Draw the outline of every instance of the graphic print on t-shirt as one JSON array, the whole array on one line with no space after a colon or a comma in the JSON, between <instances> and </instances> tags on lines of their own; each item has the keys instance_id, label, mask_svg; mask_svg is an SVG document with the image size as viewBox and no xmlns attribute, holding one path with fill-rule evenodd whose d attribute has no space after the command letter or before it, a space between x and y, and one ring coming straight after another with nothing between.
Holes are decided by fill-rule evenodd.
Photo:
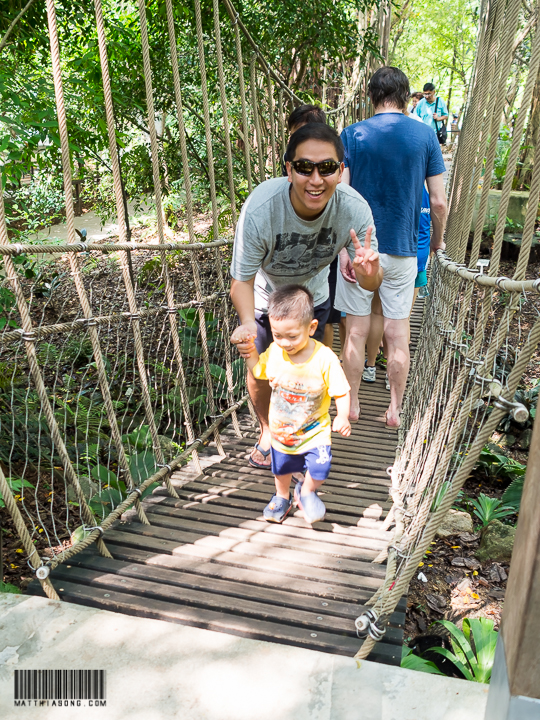
<instances>
[{"instance_id":1,"label":"graphic print on t-shirt","mask_svg":"<svg viewBox=\"0 0 540 720\"><path fill-rule=\"evenodd\" d=\"M320 423L321 411L321 406L326 395L326 387L322 381L318 381L314 378L306 378L306 381L299 381L297 376L292 376L282 373L279 377L273 378L270 382L272 389L269 417L269 424L272 437L286 447L294 448L300 446L311 436L315 434Z\"/></svg>"},{"instance_id":2,"label":"graphic print on t-shirt","mask_svg":"<svg viewBox=\"0 0 540 720\"><path fill-rule=\"evenodd\" d=\"M297 232L276 234L276 243L271 263L264 269L273 273L293 277L310 273L311 268L328 265L334 257L337 240L337 233L330 228L322 228L316 233L301 234Z\"/></svg>"}]
</instances>

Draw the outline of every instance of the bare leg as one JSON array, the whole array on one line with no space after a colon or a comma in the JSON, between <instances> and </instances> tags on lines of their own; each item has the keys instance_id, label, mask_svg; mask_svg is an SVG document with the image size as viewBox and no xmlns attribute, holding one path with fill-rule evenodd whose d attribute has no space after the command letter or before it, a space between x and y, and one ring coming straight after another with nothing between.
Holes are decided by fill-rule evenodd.
<instances>
[{"instance_id":1,"label":"bare leg","mask_svg":"<svg viewBox=\"0 0 540 720\"><path fill-rule=\"evenodd\" d=\"M260 429L261 435L259 441L260 446L265 450L269 449L271 445L271 439L268 422L268 416L271 393L271 389L268 381L255 379L250 371L247 374L247 381L248 391L260 424ZM255 462L270 467L270 456L265 458L258 450L254 449L251 456Z\"/></svg>"},{"instance_id":2,"label":"bare leg","mask_svg":"<svg viewBox=\"0 0 540 720\"><path fill-rule=\"evenodd\" d=\"M288 500L290 493L290 489L289 491L292 475L293 474L286 474L288 475L276 476L275 477L276 493L278 496Z\"/></svg>"},{"instance_id":3,"label":"bare leg","mask_svg":"<svg viewBox=\"0 0 540 720\"><path fill-rule=\"evenodd\" d=\"M356 316L347 314L346 319L346 337L343 355L343 368L348 381L351 387L351 404L349 418L352 422L356 422L360 415L360 407L358 397L359 387L365 359L365 344L369 333L370 323L370 316Z\"/></svg>"},{"instance_id":4,"label":"bare leg","mask_svg":"<svg viewBox=\"0 0 540 720\"><path fill-rule=\"evenodd\" d=\"M328 347L332 348L333 344L334 334L334 328L333 324L327 323L325 327L323 339L323 344Z\"/></svg>"},{"instance_id":5,"label":"bare leg","mask_svg":"<svg viewBox=\"0 0 540 720\"><path fill-rule=\"evenodd\" d=\"M409 340L409 318L399 320L384 318L384 332L388 348L388 357L387 368L390 385L391 400L386 417L387 425L398 428L400 424L399 415L401 411L403 398L410 365Z\"/></svg>"},{"instance_id":6,"label":"bare leg","mask_svg":"<svg viewBox=\"0 0 540 720\"><path fill-rule=\"evenodd\" d=\"M306 495L317 490L324 482L324 480L318 481L313 479L308 470L305 474L305 480L302 486L302 490L301 495Z\"/></svg>"},{"instance_id":7,"label":"bare leg","mask_svg":"<svg viewBox=\"0 0 540 720\"><path fill-rule=\"evenodd\" d=\"M413 301L411 307L411 311L409 316L409 320L410 319L419 291L420 287L414 289ZM410 323L409 325L409 345L410 343Z\"/></svg>"},{"instance_id":8,"label":"bare leg","mask_svg":"<svg viewBox=\"0 0 540 720\"><path fill-rule=\"evenodd\" d=\"M378 291L375 291L371 307L371 321L369 335L367 341L367 364L370 368L375 366L376 360L383 337L384 321L382 311L382 307L379 296Z\"/></svg>"},{"instance_id":9,"label":"bare leg","mask_svg":"<svg viewBox=\"0 0 540 720\"><path fill-rule=\"evenodd\" d=\"M345 318L341 318L338 328L339 328L339 335L341 351L340 354L340 361L343 357L343 350L345 345L346 333L346 327Z\"/></svg>"}]
</instances>

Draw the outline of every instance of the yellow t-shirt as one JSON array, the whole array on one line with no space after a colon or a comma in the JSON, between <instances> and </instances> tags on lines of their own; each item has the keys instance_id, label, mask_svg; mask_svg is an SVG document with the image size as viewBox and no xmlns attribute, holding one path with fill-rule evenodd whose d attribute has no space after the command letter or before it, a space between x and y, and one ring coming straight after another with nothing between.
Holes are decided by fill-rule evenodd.
<instances>
[{"instance_id":1,"label":"yellow t-shirt","mask_svg":"<svg viewBox=\"0 0 540 720\"><path fill-rule=\"evenodd\" d=\"M274 342L259 358L259 362L252 371L255 378L269 380L272 390L269 413L269 423L273 448L281 452L291 454L299 454L319 445L331 445L331 425L329 413L331 398L345 395L351 389L338 359L331 349L315 340L315 348L311 356L305 363L297 364L291 362L287 353Z\"/></svg>"}]
</instances>

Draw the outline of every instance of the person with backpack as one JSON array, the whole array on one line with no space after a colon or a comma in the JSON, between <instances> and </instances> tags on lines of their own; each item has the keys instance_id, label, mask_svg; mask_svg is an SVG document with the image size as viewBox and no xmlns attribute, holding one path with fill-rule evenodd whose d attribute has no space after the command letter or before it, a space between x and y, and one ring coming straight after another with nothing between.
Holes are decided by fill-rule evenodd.
<instances>
[{"instance_id":1,"label":"person with backpack","mask_svg":"<svg viewBox=\"0 0 540 720\"><path fill-rule=\"evenodd\" d=\"M423 122L434 130L441 145L446 143L447 135L446 125L448 118L448 109L442 98L436 95L434 83L426 83L423 88L423 92L424 98L418 102L413 112L420 117Z\"/></svg>"}]
</instances>

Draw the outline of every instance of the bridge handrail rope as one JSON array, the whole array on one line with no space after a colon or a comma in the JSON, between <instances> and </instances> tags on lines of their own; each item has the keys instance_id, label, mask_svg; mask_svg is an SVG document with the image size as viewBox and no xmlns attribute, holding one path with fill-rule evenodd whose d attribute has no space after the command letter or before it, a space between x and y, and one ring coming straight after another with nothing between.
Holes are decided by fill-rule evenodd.
<instances>
[{"instance_id":1,"label":"bridge handrail rope","mask_svg":"<svg viewBox=\"0 0 540 720\"><path fill-rule=\"evenodd\" d=\"M540 191L540 168L534 167L521 245L513 279L496 277L501 255L507 208L525 121L531 104L540 61L540 32L534 36L529 72L515 125L488 273L485 277L473 270L478 258L487 203L495 143L488 144L488 133L497 138L509 74L520 3L513 0L486 5L486 30L480 38L474 83L464 123L450 189L450 214L446 236L448 256L438 251L430 283L431 294L425 309L422 337L416 354L400 432L401 445L392 471L394 505L385 526L395 525L393 542L377 561L387 560L386 582L371 602L379 626L395 607L418 568L440 524L457 497L484 446L511 405L514 394L540 338L540 320L536 321L516 356L512 369L496 376L496 357L508 357L508 335L515 315L519 323L520 299L526 298L524 292L538 289L539 279L524 281L531 248ZM465 192L465 188L476 188L485 159L485 175L468 267L463 265L477 191ZM496 292L503 289L510 294L498 323L490 321L490 309L494 307ZM365 640L357 658L367 657L377 638L375 631ZM534 162L540 162L540 152L537 147ZM460 342L464 332L471 340ZM371 627L367 619L360 626ZM494 407L488 416L488 403Z\"/></svg>"}]
</instances>

